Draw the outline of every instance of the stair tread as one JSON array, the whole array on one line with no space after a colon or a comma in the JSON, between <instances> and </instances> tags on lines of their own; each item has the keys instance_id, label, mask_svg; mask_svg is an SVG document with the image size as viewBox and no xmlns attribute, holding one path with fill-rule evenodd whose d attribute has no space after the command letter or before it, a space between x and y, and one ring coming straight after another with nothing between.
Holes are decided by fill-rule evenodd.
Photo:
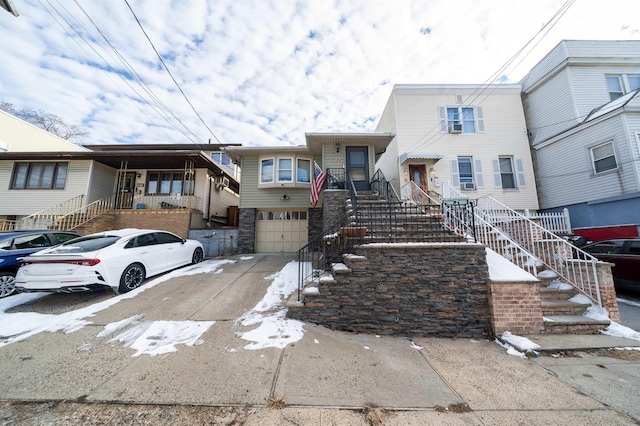
<instances>
[{"instance_id":1,"label":"stair tread","mask_svg":"<svg viewBox=\"0 0 640 426\"><path fill-rule=\"evenodd\" d=\"M574 306L579 307L577 306L588 307L592 305L589 303L581 303L573 302L566 300L542 300L542 306L544 307L546 306L551 307L570 306Z\"/></svg>"},{"instance_id":2,"label":"stair tread","mask_svg":"<svg viewBox=\"0 0 640 426\"><path fill-rule=\"evenodd\" d=\"M610 324L610 320L598 320L581 315L545 315L544 318L545 326L550 325L550 326L554 325L577 324L591 324L606 325Z\"/></svg>"}]
</instances>

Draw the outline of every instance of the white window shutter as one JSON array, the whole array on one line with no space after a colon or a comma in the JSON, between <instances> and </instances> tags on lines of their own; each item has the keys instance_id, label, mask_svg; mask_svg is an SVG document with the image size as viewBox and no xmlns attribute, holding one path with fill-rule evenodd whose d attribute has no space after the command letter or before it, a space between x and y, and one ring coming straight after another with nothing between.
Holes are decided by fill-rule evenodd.
<instances>
[{"instance_id":1,"label":"white window shutter","mask_svg":"<svg viewBox=\"0 0 640 426\"><path fill-rule=\"evenodd\" d=\"M475 171L474 169L475 175L475 183L477 188L482 188L484 187L482 171L482 167L481 160L477 159L475 161Z\"/></svg>"},{"instance_id":2,"label":"white window shutter","mask_svg":"<svg viewBox=\"0 0 640 426\"><path fill-rule=\"evenodd\" d=\"M484 119L482 106L477 106L476 109L477 130L480 133L484 133L485 131Z\"/></svg>"},{"instance_id":3,"label":"white window shutter","mask_svg":"<svg viewBox=\"0 0 640 426\"><path fill-rule=\"evenodd\" d=\"M440 122L441 132L447 132L447 126L446 109L443 105L438 107L439 114L439 118Z\"/></svg>"},{"instance_id":4,"label":"white window shutter","mask_svg":"<svg viewBox=\"0 0 640 426\"><path fill-rule=\"evenodd\" d=\"M493 166L494 186L496 188L502 188L501 180L500 167L499 160L497 159L493 159L492 162Z\"/></svg>"},{"instance_id":5,"label":"white window shutter","mask_svg":"<svg viewBox=\"0 0 640 426\"><path fill-rule=\"evenodd\" d=\"M526 188L526 183L524 170L523 161L522 159L516 159L516 168L518 183L518 187L521 188Z\"/></svg>"},{"instance_id":6,"label":"white window shutter","mask_svg":"<svg viewBox=\"0 0 640 426\"><path fill-rule=\"evenodd\" d=\"M455 189L459 189L460 187L460 182L458 164L457 160L451 160L450 165L451 163L452 184Z\"/></svg>"}]
</instances>

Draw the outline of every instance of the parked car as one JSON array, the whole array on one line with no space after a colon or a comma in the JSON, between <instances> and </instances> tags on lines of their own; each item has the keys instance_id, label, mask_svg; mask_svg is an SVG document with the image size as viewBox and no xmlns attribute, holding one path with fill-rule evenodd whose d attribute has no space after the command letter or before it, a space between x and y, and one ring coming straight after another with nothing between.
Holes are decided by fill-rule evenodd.
<instances>
[{"instance_id":1,"label":"parked car","mask_svg":"<svg viewBox=\"0 0 640 426\"><path fill-rule=\"evenodd\" d=\"M17 230L13 231L0 231L0 298L8 296L15 292L15 279L16 273L21 265L18 259L41 250L48 248L81 236L81 234L70 231L34 230Z\"/></svg>"},{"instance_id":2,"label":"parked car","mask_svg":"<svg viewBox=\"0 0 640 426\"><path fill-rule=\"evenodd\" d=\"M123 229L93 234L64 243L56 247L22 258L23 265L17 273L15 284L18 291L25 292L48 292L69 293L109 288L118 293L124 293L139 287L146 278L190 264L202 262L204 253L202 244L195 240L187 240L166 231L139 229Z\"/></svg>"},{"instance_id":3,"label":"parked car","mask_svg":"<svg viewBox=\"0 0 640 426\"><path fill-rule=\"evenodd\" d=\"M612 270L614 280L616 288L636 291L640 292L640 238L620 238L600 241L586 246L581 249L591 254L600 260L615 264Z\"/></svg>"}]
</instances>

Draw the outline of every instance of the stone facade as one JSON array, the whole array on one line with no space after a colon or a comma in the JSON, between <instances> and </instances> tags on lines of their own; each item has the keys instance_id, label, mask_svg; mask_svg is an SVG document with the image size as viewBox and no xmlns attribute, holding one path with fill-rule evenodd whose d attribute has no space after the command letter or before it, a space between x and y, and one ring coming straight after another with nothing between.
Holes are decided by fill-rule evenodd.
<instances>
[{"instance_id":1,"label":"stone facade","mask_svg":"<svg viewBox=\"0 0 640 426\"><path fill-rule=\"evenodd\" d=\"M323 206L323 218L322 227L325 229L329 229L334 226L339 220L343 218L346 213L345 209L346 201L350 196L349 191L345 190L338 190L328 189L323 191L324 195Z\"/></svg>"},{"instance_id":2,"label":"stone facade","mask_svg":"<svg viewBox=\"0 0 640 426\"><path fill-rule=\"evenodd\" d=\"M308 213L308 241L310 242L323 233L323 209L317 208L309 208Z\"/></svg>"},{"instance_id":3,"label":"stone facade","mask_svg":"<svg viewBox=\"0 0 640 426\"><path fill-rule=\"evenodd\" d=\"M256 212L256 208L239 208L239 225L238 248L238 253L255 253L255 232Z\"/></svg>"},{"instance_id":4,"label":"stone facade","mask_svg":"<svg viewBox=\"0 0 640 426\"><path fill-rule=\"evenodd\" d=\"M345 255L345 263L348 268L334 268L333 280L320 280L317 293L304 295L304 306L291 306L288 312L290 317L344 331L385 335L443 337L488 337L492 334L489 302L488 271L484 246L478 244L454 243L417 243L413 244L371 244L360 246L357 250L357 256Z\"/></svg>"}]
</instances>

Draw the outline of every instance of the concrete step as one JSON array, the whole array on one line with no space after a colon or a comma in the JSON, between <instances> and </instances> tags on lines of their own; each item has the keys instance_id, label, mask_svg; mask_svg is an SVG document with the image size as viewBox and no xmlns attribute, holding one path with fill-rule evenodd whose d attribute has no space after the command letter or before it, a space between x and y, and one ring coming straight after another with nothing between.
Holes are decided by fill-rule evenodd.
<instances>
[{"instance_id":1,"label":"concrete step","mask_svg":"<svg viewBox=\"0 0 640 426\"><path fill-rule=\"evenodd\" d=\"M580 303L570 302L567 300L542 300L542 306L543 316L547 317L557 315L582 315L591 305L590 303L582 304Z\"/></svg>"},{"instance_id":2,"label":"concrete step","mask_svg":"<svg viewBox=\"0 0 640 426\"><path fill-rule=\"evenodd\" d=\"M569 289L565 290L549 288L545 286L540 288L540 295L542 300L567 300L574 296L576 293L573 289Z\"/></svg>"},{"instance_id":3,"label":"concrete step","mask_svg":"<svg viewBox=\"0 0 640 426\"><path fill-rule=\"evenodd\" d=\"M609 320L602 321L589 318L582 315L552 315L548 316L544 316L544 334L598 334L610 324Z\"/></svg>"}]
</instances>

